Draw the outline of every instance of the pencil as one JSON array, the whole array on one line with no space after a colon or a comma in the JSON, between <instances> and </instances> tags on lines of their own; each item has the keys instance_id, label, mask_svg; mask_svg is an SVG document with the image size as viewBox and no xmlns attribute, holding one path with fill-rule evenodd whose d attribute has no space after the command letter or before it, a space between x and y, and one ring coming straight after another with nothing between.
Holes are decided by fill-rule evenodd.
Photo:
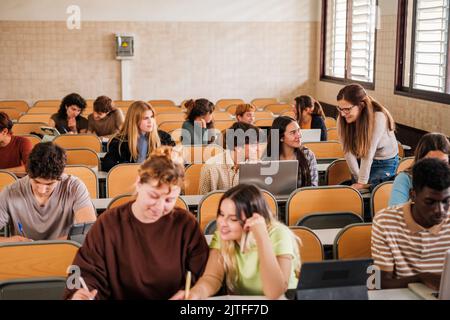
<instances>
[{"instance_id":1,"label":"pencil","mask_svg":"<svg viewBox=\"0 0 450 320\"><path fill-rule=\"evenodd\" d=\"M241 253L245 253L246 252L246 248L247 244L248 234L250 232L246 232L244 237L241 241L240 248Z\"/></svg>"},{"instance_id":2,"label":"pencil","mask_svg":"<svg viewBox=\"0 0 450 320\"><path fill-rule=\"evenodd\" d=\"M189 297L191 282L191 271L187 271L185 287L185 299L186 301Z\"/></svg>"},{"instance_id":3,"label":"pencil","mask_svg":"<svg viewBox=\"0 0 450 320\"><path fill-rule=\"evenodd\" d=\"M90 292L90 291L86 284L84 280L81 276L79 276L79 280L84 290L85 290L89 292ZM93 300L92 298L91 300Z\"/></svg>"}]
</instances>

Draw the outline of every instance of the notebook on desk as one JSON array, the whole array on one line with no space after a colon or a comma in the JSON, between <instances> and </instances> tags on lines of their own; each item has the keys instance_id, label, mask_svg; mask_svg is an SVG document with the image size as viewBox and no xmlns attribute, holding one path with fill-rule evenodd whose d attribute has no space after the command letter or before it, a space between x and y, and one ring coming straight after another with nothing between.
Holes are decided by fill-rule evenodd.
<instances>
[{"instance_id":1,"label":"notebook on desk","mask_svg":"<svg viewBox=\"0 0 450 320\"><path fill-rule=\"evenodd\" d=\"M60 133L56 128L47 126L42 126L40 127L41 131L45 133L45 135L54 136L59 136L60 134Z\"/></svg>"}]
</instances>

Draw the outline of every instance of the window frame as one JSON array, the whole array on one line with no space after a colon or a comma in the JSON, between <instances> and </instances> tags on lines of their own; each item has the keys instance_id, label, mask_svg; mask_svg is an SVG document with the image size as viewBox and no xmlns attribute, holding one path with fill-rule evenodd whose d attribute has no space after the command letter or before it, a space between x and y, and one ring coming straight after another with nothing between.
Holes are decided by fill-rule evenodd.
<instances>
[{"instance_id":1,"label":"window frame","mask_svg":"<svg viewBox=\"0 0 450 320\"><path fill-rule=\"evenodd\" d=\"M395 81L394 94L397 95L440 103L446 104L450 104L450 93L445 93L429 91L418 89L414 89L411 80L408 88L403 85L404 82L405 54L407 50L406 46L408 1L415 1L413 0L399 0L398 3L397 28L396 52L395 65ZM447 57L447 75L448 75L446 83L447 90L450 90L450 20L449 18L448 27L449 39L447 45L448 54ZM412 71L414 70L415 46L415 35L412 31L411 47L410 79L412 76ZM416 12L414 8L412 25L412 30L416 30ZM413 7L416 8L417 3L415 2Z\"/></svg>"},{"instance_id":2,"label":"window frame","mask_svg":"<svg viewBox=\"0 0 450 320\"><path fill-rule=\"evenodd\" d=\"M328 82L343 85L354 83L358 83L368 90L375 90L376 78L376 71L378 30L375 26L374 45L373 79L373 82L366 82L352 79L347 77L348 63L350 54L352 50L348 50L349 38L351 39L352 33L348 27L351 22L351 14L352 2L351 0L347 0L347 10L346 33L346 59L345 66L346 64L345 77L343 78L335 77L326 75L325 71L326 67L326 59L327 17L328 5L327 0L322 0L321 25L320 54L320 81ZM376 3L377 9L379 4L377 0ZM378 15L376 19L378 20Z\"/></svg>"}]
</instances>

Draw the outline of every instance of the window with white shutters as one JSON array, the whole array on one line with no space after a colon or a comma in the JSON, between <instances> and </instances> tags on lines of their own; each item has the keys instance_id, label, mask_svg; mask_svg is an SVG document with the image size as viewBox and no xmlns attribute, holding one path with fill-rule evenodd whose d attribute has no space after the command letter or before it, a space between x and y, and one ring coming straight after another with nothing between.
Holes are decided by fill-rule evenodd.
<instances>
[{"instance_id":1,"label":"window with white shutters","mask_svg":"<svg viewBox=\"0 0 450 320\"><path fill-rule=\"evenodd\" d=\"M419 98L441 102L449 104L450 100L450 58L448 53L450 46L449 42L450 10L450 0L399 0L399 15L398 46L396 84L396 92L400 94L407 94Z\"/></svg>"},{"instance_id":2,"label":"window with white shutters","mask_svg":"<svg viewBox=\"0 0 450 320\"><path fill-rule=\"evenodd\" d=\"M324 49L323 56L322 79L331 79L365 83L372 84L374 80L375 46L375 37L377 18L377 11L376 0L324 0L324 22L323 47Z\"/></svg>"},{"instance_id":3,"label":"window with white shutters","mask_svg":"<svg viewBox=\"0 0 450 320\"><path fill-rule=\"evenodd\" d=\"M446 89L447 66L448 56L448 30L449 8L449 0L418 0L416 4L415 34L414 53L414 69L413 80L414 88L445 93Z\"/></svg>"}]
</instances>

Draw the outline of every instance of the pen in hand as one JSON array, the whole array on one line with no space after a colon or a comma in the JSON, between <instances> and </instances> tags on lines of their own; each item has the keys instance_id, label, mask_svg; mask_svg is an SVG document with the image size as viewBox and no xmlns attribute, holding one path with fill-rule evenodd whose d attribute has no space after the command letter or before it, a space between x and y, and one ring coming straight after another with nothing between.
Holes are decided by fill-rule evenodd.
<instances>
[{"instance_id":1,"label":"pen in hand","mask_svg":"<svg viewBox=\"0 0 450 320\"><path fill-rule=\"evenodd\" d=\"M28 238L25 233L23 229L23 226L19 220L18 225L18 230L20 235L25 238Z\"/></svg>"},{"instance_id":2,"label":"pen in hand","mask_svg":"<svg viewBox=\"0 0 450 320\"><path fill-rule=\"evenodd\" d=\"M24 233L22 224L19 222L18 223L18 230L21 236L26 237Z\"/></svg>"}]
</instances>

